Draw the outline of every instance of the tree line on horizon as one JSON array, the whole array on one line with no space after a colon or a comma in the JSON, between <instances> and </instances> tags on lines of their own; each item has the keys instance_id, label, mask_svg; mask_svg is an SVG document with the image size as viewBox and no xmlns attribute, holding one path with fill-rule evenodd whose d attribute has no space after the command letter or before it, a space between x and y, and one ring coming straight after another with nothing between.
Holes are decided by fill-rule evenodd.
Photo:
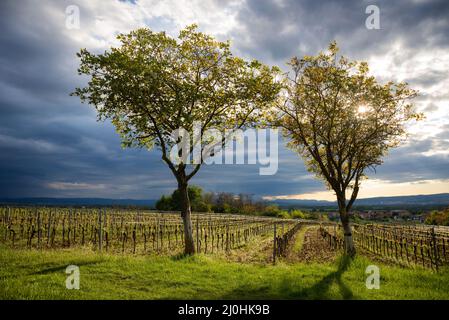
<instances>
[{"instance_id":1,"label":"tree line on horizon","mask_svg":"<svg viewBox=\"0 0 449 320\"><path fill-rule=\"evenodd\" d=\"M263 200L255 200L251 195L242 193L237 194L226 192L204 192L201 187L194 185L188 186L188 192L191 205L191 210L195 212L220 213L250 215L264 216L288 219L318 219L318 215L296 209L282 209L277 204L273 204ZM166 211L182 211L182 200L179 190L175 189L171 195L162 195L160 199L156 202L155 206L157 210Z\"/></svg>"}]
</instances>

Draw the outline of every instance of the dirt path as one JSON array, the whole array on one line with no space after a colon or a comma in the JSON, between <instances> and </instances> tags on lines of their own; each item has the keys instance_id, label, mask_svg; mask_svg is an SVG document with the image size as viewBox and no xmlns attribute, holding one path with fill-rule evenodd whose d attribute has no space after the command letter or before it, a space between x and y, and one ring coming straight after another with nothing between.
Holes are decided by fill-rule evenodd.
<instances>
[{"instance_id":1,"label":"dirt path","mask_svg":"<svg viewBox=\"0 0 449 320\"><path fill-rule=\"evenodd\" d=\"M301 230L297 232L293 244L291 248L287 254L286 260L290 262L325 262L332 261L336 258L336 253L327 245L318 232L318 226L304 226Z\"/></svg>"},{"instance_id":2,"label":"dirt path","mask_svg":"<svg viewBox=\"0 0 449 320\"><path fill-rule=\"evenodd\" d=\"M290 243L288 249L286 257L280 259L285 262L290 263L303 262L307 263L332 261L336 258L336 254L325 242L318 231L318 226L305 225L299 229ZM272 260L273 244L271 235L266 236L254 239L240 248L236 248L228 252L221 251L213 253L213 255L222 257L228 261L247 263L271 264Z\"/></svg>"}]
</instances>

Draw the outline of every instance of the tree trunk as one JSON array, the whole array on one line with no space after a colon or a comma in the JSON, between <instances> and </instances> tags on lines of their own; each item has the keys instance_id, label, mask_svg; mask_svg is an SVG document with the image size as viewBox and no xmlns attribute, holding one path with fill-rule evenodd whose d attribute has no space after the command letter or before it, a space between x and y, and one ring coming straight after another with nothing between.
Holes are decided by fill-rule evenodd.
<instances>
[{"instance_id":1,"label":"tree trunk","mask_svg":"<svg viewBox=\"0 0 449 320\"><path fill-rule=\"evenodd\" d=\"M191 217L191 210L190 201L188 193L188 183L181 183L178 187L181 197L181 215L183 220L184 232L185 247L184 254L195 254L195 249L193 235Z\"/></svg>"},{"instance_id":2,"label":"tree trunk","mask_svg":"<svg viewBox=\"0 0 449 320\"><path fill-rule=\"evenodd\" d=\"M344 253L352 257L355 256L356 252L352 234L352 229L349 222L349 214L346 210L346 207L345 200L342 204L340 200L339 203L339 211L344 233Z\"/></svg>"}]
</instances>

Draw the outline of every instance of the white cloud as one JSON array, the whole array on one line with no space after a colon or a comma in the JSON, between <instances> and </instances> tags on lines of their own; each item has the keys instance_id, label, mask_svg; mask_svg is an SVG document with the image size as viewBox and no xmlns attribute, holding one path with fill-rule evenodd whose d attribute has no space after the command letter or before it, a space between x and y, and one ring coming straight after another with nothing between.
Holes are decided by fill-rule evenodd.
<instances>
[{"instance_id":1,"label":"white cloud","mask_svg":"<svg viewBox=\"0 0 449 320\"><path fill-rule=\"evenodd\" d=\"M358 199L385 196L396 196L421 195L443 193L447 193L449 189L449 180L422 180L413 182L395 183L383 180L374 179L362 182L360 190L358 195ZM333 191L319 191L317 192L308 193L263 197L268 200L283 199L308 200L317 200L336 201L336 196ZM350 193L348 195L349 198Z\"/></svg>"},{"instance_id":2,"label":"white cloud","mask_svg":"<svg viewBox=\"0 0 449 320\"><path fill-rule=\"evenodd\" d=\"M74 183L68 182L51 182L46 185L48 188L58 190L101 190L106 188L107 187L103 184L94 184L84 183L72 182Z\"/></svg>"},{"instance_id":3,"label":"white cloud","mask_svg":"<svg viewBox=\"0 0 449 320\"><path fill-rule=\"evenodd\" d=\"M178 35L180 29L194 23L198 24L201 30L214 35L219 38L224 37L237 26L236 14L243 1L229 1L222 3L210 0L196 0L192 1L180 0L157 1L153 0L141 0L133 4L129 2L113 1L109 2L99 1L79 0L73 2L80 7L80 29L76 30L64 29L63 33L74 41L89 49L103 49L118 43L115 38L118 33L125 33L140 27L149 27L157 31L166 31L174 37ZM65 16L65 12L60 8L53 6L51 11L53 16L59 20Z\"/></svg>"}]
</instances>

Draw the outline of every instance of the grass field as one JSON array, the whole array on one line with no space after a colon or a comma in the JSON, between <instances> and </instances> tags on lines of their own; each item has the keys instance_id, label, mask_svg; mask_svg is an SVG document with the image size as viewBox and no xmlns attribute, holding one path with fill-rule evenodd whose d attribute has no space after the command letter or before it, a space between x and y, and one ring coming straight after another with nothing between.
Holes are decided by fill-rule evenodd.
<instances>
[{"instance_id":1,"label":"grass field","mask_svg":"<svg viewBox=\"0 0 449 320\"><path fill-rule=\"evenodd\" d=\"M280 262L276 265L230 262L219 256L202 255L186 257L114 255L100 254L84 249L60 249L52 251L22 250L12 250L4 246L0 246L0 299L449 299L449 270L442 270L438 273L427 270L404 268L375 263L361 256L351 261L341 258L333 262L319 263L296 263ZM65 268L72 264L80 266L80 290L69 290L65 288ZM380 289L367 289L365 285L365 268L371 264L379 265L381 274Z\"/></svg>"}]
</instances>

